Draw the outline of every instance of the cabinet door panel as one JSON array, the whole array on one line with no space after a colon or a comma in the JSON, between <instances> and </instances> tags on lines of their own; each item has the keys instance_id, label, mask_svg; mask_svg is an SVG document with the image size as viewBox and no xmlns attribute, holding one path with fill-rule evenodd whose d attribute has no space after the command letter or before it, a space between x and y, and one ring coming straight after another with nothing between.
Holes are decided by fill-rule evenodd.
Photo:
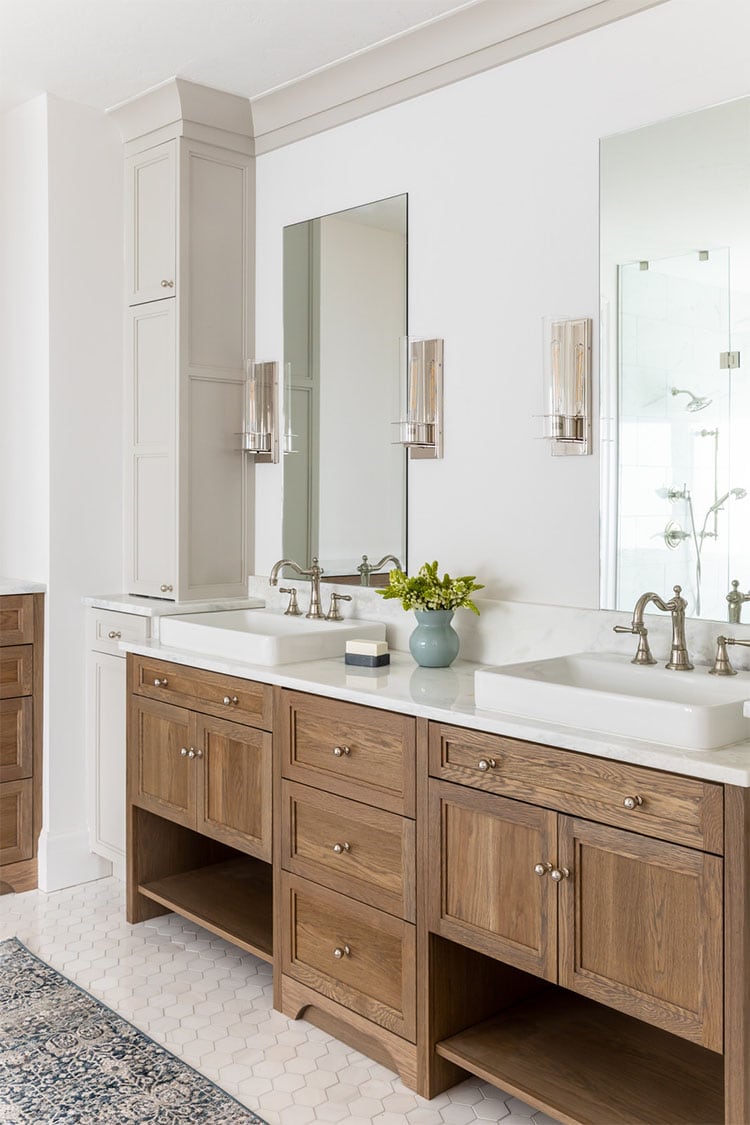
<instances>
[{"instance_id":1,"label":"cabinet door panel","mask_svg":"<svg viewBox=\"0 0 750 1125\"><path fill-rule=\"evenodd\" d=\"M430 886L430 925L439 934L550 980L556 980L556 943L557 939L556 888L548 874L539 878L534 869L537 864L556 863L556 815L549 811L502 798L461 789L446 783L430 782L430 829L432 854L441 857L439 874L433 868Z\"/></svg>"},{"instance_id":2,"label":"cabinet door panel","mask_svg":"<svg viewBox=\"0 0 750 1125\"><path fill-rule=\"evenodd\" d=\"M91 846L93 851L111 860L122 860L125 854L126 664L124 656L114 656L108 653L90 652L88 660L88 708L92 787L91 816Z\"/></svg>"},{"instance_id":3,"label":"cabinet door panel","mask_svg":"<svg viewBox=\"0 0 750 1125\"><path fill-rule=\"evenodd\" d=\"M716 1051L722 1051L722 895L723 861L718 857L573 818L560 817L560 861L571 873L560 885L560 984Z\"/></svg>"},{"instance_id":4,"label":"cabinet door panel","mask_svg":"<svg viewBox=\"0 0 750 1125\"><path fill-rule=\"evenodd\" d=\"M16 863L31 858L34 853L34 845L32 821L33 783L31 779L12 781L0 784L0 865Z\"/></svg>"},{"instance_id":5,"label":"cabinet door panel","mask_svg":"<svg viewBox=\"0 0 750 1125\"><path fill-rule=\"evenodd\" d=\"M0 698L0 782L5 781L18 780L31 777L33 772L33 702L31 697L26 696L17 698L5 699Z\"/></svg>"},{"instance_id":6,"label":"cabinet door panel","mask_svg":"<svg viewBox=\"0 0 750 1125\"><path fill-rule=\"evenodd\" d=\"M132 700L132 736L135 752L131 755L135 774L129 782L133 800L136 804L161 816L191 828L195 827L195 808L196 774L200 764L197 759L188 757L191 746L191 712L168 705L146 700Z\"/></svg>"},{"instance_id":7,"label":"cabinet door panel","mask_svg":"<svg viewBox=\"0 0 750 1125\"><path fill-rule=\"evenodd\" d=\"M0 697L4 699L31 695L33 686L33 645L10 646L0 649Z\"/></svg>"},{"instance_id":8,"label":"cabinet door panel","mask_svg":"<svg viewBox=\"0 0 750 1125\"><path fill-rule=\"evenodd\" d=\"M176 164L175 141L170 141L130 158L126 162L127 206L129 214L126 254L128 304L132 305L176 296Z\"/></svg>"},{"instance_id":9,"label":"cabinet door panel","mask_svg":"<svg viewBox=\"0 0 750 1125\"><path fill-rule=\"evenodd\" d=\"M271 858L271 824L272 780L271 735L242 725L198 715L195 746L202 750L202 767L199 771L197 830L270 862Z\"/></svg>"},{"instance_id":10,"label":"cabinet door panel","mask_svg":"<svg viewBox=\"0 0 750 1125\"><path fill-rule=\"evenodd\" d=\"M0 646L9 645L19 645L33 642L34 636L34 597L30 595L1 595L0 600Z\"/></svg>"}]
</instances>

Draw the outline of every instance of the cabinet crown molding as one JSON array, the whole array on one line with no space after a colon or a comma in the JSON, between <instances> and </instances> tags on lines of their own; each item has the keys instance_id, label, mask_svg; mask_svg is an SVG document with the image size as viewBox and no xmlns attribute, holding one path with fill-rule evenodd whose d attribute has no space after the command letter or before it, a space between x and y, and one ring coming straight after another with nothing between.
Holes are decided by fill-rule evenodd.
<instances>
[{"instance_id":1,"label":"cabinet crown molding","mask_svg":"<svg viewBox=\"0 0 750 1125\"><path fill-rule=\"evenodd\" d=\"M117 124L125 144L148 138L154 143L159 143L171 136L191 136L205 140L207 130L214 132L219 143L243 151L248 151L253 133L253 118L249 100L245 97L224 92L177 77L172 78L106 111Z\"/></svg>"}]
</instances>

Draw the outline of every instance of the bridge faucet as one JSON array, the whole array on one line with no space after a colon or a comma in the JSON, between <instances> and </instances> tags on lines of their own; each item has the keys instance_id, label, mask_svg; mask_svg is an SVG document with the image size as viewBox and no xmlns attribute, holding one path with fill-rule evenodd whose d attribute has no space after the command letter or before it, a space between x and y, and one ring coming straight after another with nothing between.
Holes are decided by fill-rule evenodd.
<instances>
[{"instance_id":1,"label":"bridge faucet","mask_svg":"<svg viewBox=\"0 0 750 1125\"><path fill-rule=\"evenodd\" d=\"M639 637L638 649L632 663L646 665L657 663L650 651L647 638L647 629L642 619L646 608L652 602L660 611L671 613L672 623L672 638L670 656L665 668L672 670L692 670L694 666L690 661L685 634L685 610L688 603L681 595L681 587L676 584L673 588L674 597L667 602L654 592L646 592L639 597L634 608L631 626L614 626L614 631L620 633L631 633Z\"/></svg>"},{"instance_id":2,"label":"bridge faucet","mask_svg":"<svg viewBox=\"0 0 750 1125\"><path fill-rule=\"evenodd\" d=\"M311 595L309 609L305 616L309 619L323 619L324 616L321 609L320 594L320 578L324 572L318 563L318 557L313 557L311 566L306 569L299 566L293 559L281 559L275 563L269 576L269 585L277 587L279 574L283 567L288 566L295 570L300 576L309 577L311 584Z\"/></svg>"}]
</instances>

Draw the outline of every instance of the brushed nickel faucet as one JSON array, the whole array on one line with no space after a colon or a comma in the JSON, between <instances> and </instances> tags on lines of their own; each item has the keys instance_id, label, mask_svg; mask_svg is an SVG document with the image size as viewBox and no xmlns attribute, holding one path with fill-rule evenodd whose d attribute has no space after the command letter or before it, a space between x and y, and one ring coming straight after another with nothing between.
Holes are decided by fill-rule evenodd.
<instances>
[{"instance_id":1,"label":"brushed nickel faucet","mask_svg":"<svg viewBox=\"0 0 750 1125\"><path fill-rule=\"evenodd\" d=\"M674 597L667 602L654 592L646 592L639 597L634 608L631 626L614 626L613 631L620 633L631 633L639 637L638 647L632 664L651 665L658 663L651 654L647 638L648 631L642 619L646 608L652 602L660 611L671 613L672 625L672 637L670 657L665 666L671 670L691 670L695 667L690 660L685 635L685 610L688 603L681 595L681 587L677 585L673 586Z\"/></svg>"},{"instance_id":2,"label":"brushed nickel faucet","mask_svg":"<svg viewBox=\"0 0 750 1125\"><path fill-rule=\"evenodd\" d=\"M746 593L742 593L739 589L739 580L733 580L731 584L733 589L726 596L726 600L728 604L728 623L740 623L742 606L745 602L750 601L750 592Z\"/></svg>"},{"instance_id":3,"label":"brushed nickel faucet","mask_svg":"<svg viewBox=\"0 0 750 1125\"><path fill-rule=\"evenodd\" d=\"M375 572L379 571L384 564L389 561L393 562L395 568L399 570L403 569L398 558L390 554L385 556L375 564L370 563L366 554L362 555L362 563L356 568L360 576L360 585L365 586L370 586L370 575Z\"/></svg>"},{"instance_id":4,"label":"brushed nickel faucet","mask_svg":"<svg viewBox=\"0 0 750 1125\"><path fill-rule=\"evenodd\" d=\"M318 557L313 557L311 566L306 569L299 566L293 559L281 559L275 563L269 576L269 585L277 587L279 574L284 566L289 566L301 576L310 577L311 589L311 595L309 609L305 615L306 619L323 619L320 600L320 578L324 572L318 563Z\"/></svg>"}]
</instances>

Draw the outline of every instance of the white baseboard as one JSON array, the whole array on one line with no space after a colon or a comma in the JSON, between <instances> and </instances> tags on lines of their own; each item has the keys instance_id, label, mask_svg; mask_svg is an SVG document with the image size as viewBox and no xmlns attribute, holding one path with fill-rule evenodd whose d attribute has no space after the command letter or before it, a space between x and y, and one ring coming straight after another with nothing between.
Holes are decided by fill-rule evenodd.
<instances>
[{"instance_id":1,"label":"white baseboard","mask_svg":"<svg viewBox=\"0 0 750 1125\"><path fill-rule=\"evenodd\" d=\"M42 891L51 892L71 886L105 877L111 874L112 868L111 863L90 851L88 832L86 830L74 833L54 834L44 829L40 835L38 852L39 874L39 887Z\"/></svg>"}]
</instances>

